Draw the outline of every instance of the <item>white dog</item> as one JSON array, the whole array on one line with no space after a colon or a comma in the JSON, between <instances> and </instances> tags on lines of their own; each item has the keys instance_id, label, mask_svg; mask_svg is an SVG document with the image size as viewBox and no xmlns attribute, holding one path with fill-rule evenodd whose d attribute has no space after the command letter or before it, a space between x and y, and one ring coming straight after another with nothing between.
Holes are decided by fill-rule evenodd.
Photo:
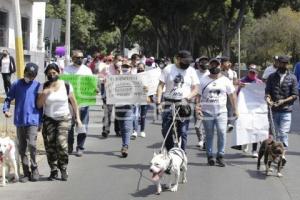
<instances>
[{"instance_id":1,"label":"white dog","mask_svg":"<svg viewBox=\"0 0 300 200\"><path fill-rule=\"evenodd\" d=\"M161 183L161 179L165 172L168 171L175 174L175 183L172 187L172 183L171 179L170 182L167 187L173 192L177 191L180 175L181 169L183 174L182 178L182 182L185 183L187 182L186 174L187 170L187 158L185 152L180 148L175 147L175 148L170 149L168 153L165 151L162 153L158 154L154 153L154 155L151 161L150 172L153 173L152 180L156 182L157 188L157 193L155 194L160 194L162 190Z\"/></svg>"},{"instance_id":2,"label":"white dog","mask_svg":"<svg viewBox=\"0 0 300 200\"><path fill-rule=\"evenodd\" d=\"M10 172L11 167L12 168L14 173L14 180L12 181L16 182L19 180L19 176L17 171L17 167L16 156L15 157L16 150L14 141L12 140L8 137L4 138L0 138L0 165L2 180L2 186L5 186L6 184L6 172ZM8 170L5 168L8 167Z\"/></svg>"}]
</instances>

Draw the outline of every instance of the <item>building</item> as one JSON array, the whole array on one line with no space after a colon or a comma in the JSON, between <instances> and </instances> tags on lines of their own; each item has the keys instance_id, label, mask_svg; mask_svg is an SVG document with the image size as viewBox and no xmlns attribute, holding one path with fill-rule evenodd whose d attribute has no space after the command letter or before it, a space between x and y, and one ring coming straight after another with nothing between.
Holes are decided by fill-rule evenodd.
<instances>
[{"instance_id":1,"label":"building","mask_svg":"<svg viewBox=\"0 0 300 200\"><path fill-rule=\"evenodd\" d=\"M20 0L20 6L22 29L23 41L24 55L24 59L25 63L29 62L33 62L37 63L40 67L41 74L43 75L44 57L45 52L44 47L44 40L43 42L46 5L46 0ZM1 54L3 49L7 49L11 55L15 57L15 18L14 6L12 0L0 0L0 48ZM0 92L3 91L2 82L0 80ZM38 78L43 81L44 77L42 76Z\"/></svg>"}]
</instances>

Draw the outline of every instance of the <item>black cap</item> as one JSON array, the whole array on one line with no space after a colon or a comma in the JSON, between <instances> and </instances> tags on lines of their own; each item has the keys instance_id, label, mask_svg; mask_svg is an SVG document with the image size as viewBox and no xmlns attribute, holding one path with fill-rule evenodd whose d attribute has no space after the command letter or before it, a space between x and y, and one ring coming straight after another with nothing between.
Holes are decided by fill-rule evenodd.
<instances>
[{"instance_id":1,"label":"black cap","mask_svg":"<svg viewBox=\"0 0 300 200\"><path fill-rule=\"evenodd\" d=\"M25 65L24 74L28 74L33 77L36 77L38 73L38 65L37 65L34 63L30 63L32 62L28 63Z\"/></svg>"},{"instance_id":2,"label":"black cap","mask_svg":"<svg viewBox=\"0 0 300 200\"><path fill-rule=\"evenodd\" d=\"M50 63L46 68L44 72L46 74L47 74L49 70L53 69L54 70L58 73L60 73L60 70L57 64L55 63Z\"/></svg>"},{"instance_id":3,"label":"black cap","mask_svg":"<svg viewBox=\"0 0 300 200\"><path fill-rule=\"evenodd\" d=\"M287 56L283 55L285 56L280 56L278 57L278 61L282 63L288 63L290 58L288 57L290 56Z\"/></svg>"},{"instance_id":4,"label":"black cap","mask_svg":"<svg viewBox=\"0 0 300 200\"><path fill-rule=\"evenodd\" d=\"M199 63L201 60L205 60L209 61L209 58L206 56L200 56L202 57L198 58Z\"/></svg>"},{"instance_id":5,"label":"black cap","mask_svg":"<svg viewBox=\"0 0 300 200\"><path fill-rule=\"evenodd\" d=\"M220 60L216 58L212 58L209 62L210 65L212 62L216 62L219 66L221 64Z\"/></svg>"},{"instance_id":6,"label":"black cap","mask_svg":"<svg viewBox=\"0 0 300 200\"><path fill-rule=\"evenodd\" d=\"M178 52L177 57L181 58L182 61L191 62L193 61L193 58L190 52L186 50L182 50Z\"/></svg>"}]
</instances>

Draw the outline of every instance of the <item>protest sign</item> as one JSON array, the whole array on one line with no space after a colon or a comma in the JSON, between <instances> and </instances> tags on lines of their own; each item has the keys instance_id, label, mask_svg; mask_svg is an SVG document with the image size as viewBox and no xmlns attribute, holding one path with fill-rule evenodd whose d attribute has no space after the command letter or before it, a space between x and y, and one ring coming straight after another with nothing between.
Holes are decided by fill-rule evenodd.
<instances>
[{"instance_id":1,"label":"protest sign","mask_svg":"<svg viewBox=\"0 0 300 200\"><path fill-rule=\"evenodd\" d=\"M144 83L143 85L142 77L136 74L134 75L114 75L107 77L106 84L106 90L107 104L125 105L132 104L147 104L147 93L144 88Z\"/></svg>"},{"instance_id":2,"label":"protest sign","mask_svg":"<svg viewBox=\"0 0 300 200\"><path fill-rule=\"evenodd\" d=\"M264 98L265 94L265 84L260 83L260 84L253 83L249 83L243 88L241 90L238 96L238 102L237 100L239 116L236 121L236 125L234 129L234 133L232 135L232 146L254 143L264 140L268 138L269 123L268 122L268 112L267 105Z\"/></svg>"},{"instance_id":3,"label":"protest sign","mask_svg":"<svg viewBox=\"0 0 300 200\"><path fill-rule=\"evenodd\" d=\"M88 76L68 74L62 74L64 75L60 75L60 79L70 83L73 86L75 98L76 98L78 105L83 106L95 105L96 103L96 97L97 81L97 77L93 76Z\"/></svg>"},{"instance_id":4,"label":"protest sign","mask_svg":"<svg viewBox=\"0 0 300 200\"><path fill-rule=\"evenodd\" d=\"M147 94L148 96L156 94L157 88L159 83L159 79L161 74L161 70L160 68L156 68L142 73L140 73L137 75L142 76L143 83L147 88L148 92Z\"/></svg>"}]
</instances>

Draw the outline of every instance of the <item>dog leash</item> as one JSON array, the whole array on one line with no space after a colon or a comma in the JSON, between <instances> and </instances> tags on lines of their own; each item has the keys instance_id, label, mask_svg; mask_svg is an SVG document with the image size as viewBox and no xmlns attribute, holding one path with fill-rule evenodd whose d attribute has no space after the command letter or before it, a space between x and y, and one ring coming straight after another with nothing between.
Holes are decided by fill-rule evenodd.
<instances>
[{"instance_id":1,"label":"dog leash","mask_svg":"<svg viewBox=\"0 0 300 200\"><path fill-rule=\"evenodd\" d=\"M162 144L162 146L160 150L160 152L162 152L165 145L166 140L171 130L171 129L173 126L176 120L176 116L178 113L180 109L179 107L177 110L175 110L175 113L173 117L173 120L167 132L167 134L166 134ZM175 134L175 136L178 143L178 141L177 134ZM173 107L175 108L175 106Z\"/></svg>"},{"instance_id":2,"label":"dog leash","mask_svg":"<svg viewBox=\"0 0 300 200\"><path fill-rule=\"evenodd\" d=\"M276 133L275 128L273 117L271 106L268 106L269 110L269 119L270 123L271 133L273 136L274 137L276 137Z\"/></svg>"}]
</instances>

